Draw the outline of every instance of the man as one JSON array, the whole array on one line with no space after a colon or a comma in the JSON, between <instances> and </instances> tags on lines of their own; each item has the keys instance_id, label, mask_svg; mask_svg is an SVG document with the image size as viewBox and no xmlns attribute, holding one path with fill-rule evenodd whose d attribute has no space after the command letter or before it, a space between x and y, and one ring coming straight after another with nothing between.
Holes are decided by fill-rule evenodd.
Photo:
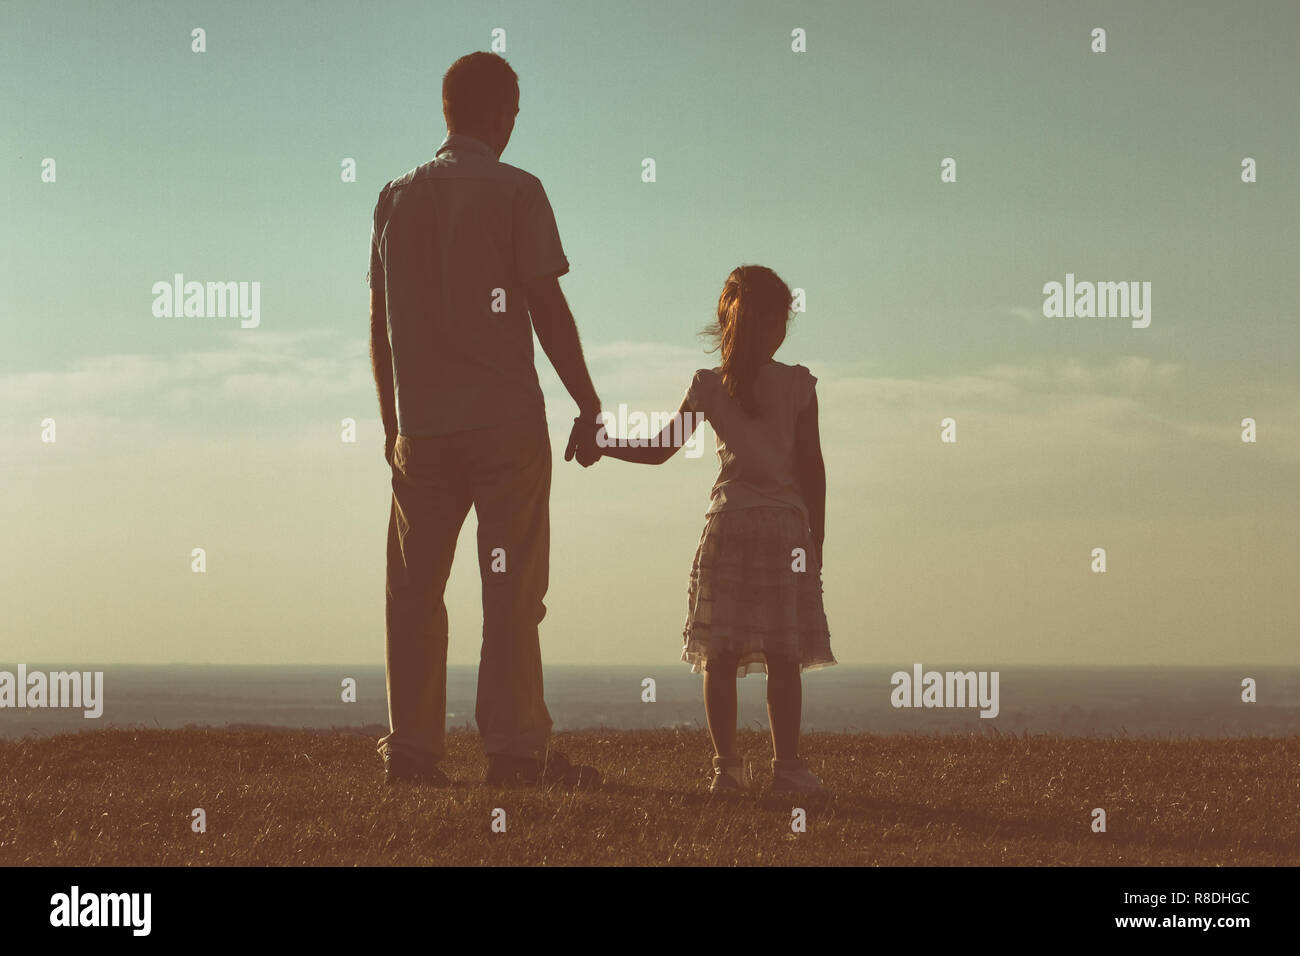
<instances>
[{"instance_id":1,"label":"man","mask_svg":"<svg viewBox=\"0 0 1300 956\"><path fill-rule=\"evenodd\" d=\"M544 702L538 631L548 583L551 453L542 397L533 361L533 330L579 410L565 455L587 467L599 457L595 439L600 403L589 376L574 321L557 280L569 269L546 193L537 177L499 161L513 130L519 104L518 77L502 57L480 51L456 60L443 79L443 108L448 134L433 160L384 186L375 208L370 265L372 360L386 436L385 457L391 467L393 494L387 544L386 657L390 733L378 742L387 782L449 783L438 765L445 752L447 617L444 592L460 530L471 504L476 510L484 621L475 717L488 759L487 783L585 783L599 779L590 768L576 767L546 746L552 722Z\"/></svg>"}]
</instances>

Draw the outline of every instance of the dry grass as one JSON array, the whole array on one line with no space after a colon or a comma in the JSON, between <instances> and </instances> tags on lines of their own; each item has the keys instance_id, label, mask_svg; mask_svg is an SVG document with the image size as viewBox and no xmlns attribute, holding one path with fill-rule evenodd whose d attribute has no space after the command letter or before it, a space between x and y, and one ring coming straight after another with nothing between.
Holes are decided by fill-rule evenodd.
<instances>
[{"instance_id":1,"label":"dry grass","mask_svg":"<svg viewBox=\"0 0 1300 956\"><path fill-rule=\"evenodd\" d=\"M805 801L807 832L791 832L793 800L766 793L767 737L743 732L742 748L758 769L755 792L733 801L711 800L707 793L708 739L701 731L596 731L557 734L555 743L573 759L600 767L608 779L599 791L487 788L480 782L485 765L474 734L453 733L445 768L459 781L452 789L384 788L373 735L257 729L110 730L0 743L0 865L379 865L383 864L534 865L875 865L1266 865L1300 863L1300 737L1221 740L1090 739L1047 736L886 736L818 734L805 738L804 755L835 792L832 798ZM1090 831L1092 808L1108 810L1108 833ZM191 832L191 810L205 808L208 832ZM492 810L506 810L506 833L490 831Z\"/></svg>"}]
</instances>

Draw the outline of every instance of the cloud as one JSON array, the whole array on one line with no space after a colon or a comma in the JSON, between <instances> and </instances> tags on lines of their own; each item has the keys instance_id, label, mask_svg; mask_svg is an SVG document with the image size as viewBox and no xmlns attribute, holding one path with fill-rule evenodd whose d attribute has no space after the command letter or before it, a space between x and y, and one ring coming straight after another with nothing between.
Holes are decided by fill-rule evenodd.
<instances>
[{"instance_id":1,"label":"cloud","mask_svg":"<svg viewBox=\"0 0 1300 956\"><path fill-rule=\"evenodd\" d=\"M1295 406L1294 390L1276 389L1220 402L1233 410L1222 420L1198 420L1177 405L1184 371L1178 364L1127 354L1103 361L1045 356L948 375L906 376L875 374L870 362L835 359L806 361L819 377L823 441L855 466L886 449L902 455L920 439L936 438L940 417L958 418L960 435L1002 455L1013 444L1040 448L1045 456L1114 451L1132 459L1166 441L1225 444L1233 439L1231 426L1250 413L1266 424L1270 444L1260 454L1288 460L1298 454L1278 450L1277 441L1295 436L1287 409ZM367 430L377 427L378 411L365 336L328 331L293 332L222 331L212 347L165 354L128 353L80 358L61 370L21 372L0 376L0 401L10 412L1 442L31 454L43 417L56 417L62 435L73 434L88 448L132 441L145 448L157 444L160 433L190 445L276 434L314 436L319 429L336 429L341 416L355 417ZM588 344L587 355L594 380L607 405L669 411L675 409L695 369L714 365L718 358L697 347L630 341ZM573 404L539 349L538 370L554 428L565 426ZM1050 469L1044 461L1029 463L1033 471Z\"/></svg>"},{"instance_id":2,"label":"cloud","mask_svg":"<svg viewBox=\"0 0 1300 956\"><path fill-rule=\"evenodd\" d=\"M1121 356L1107 363L1088 363L1076 358L1054 359L1040 359L1017 365L1002 365L989 368L983 374L989 378L1016 383L1024 387L1046 388L1107 389L1122 388L1126 390L1138 390L1147 386L1163 388L1174 382L1181 372L1181 366L1168 362L1154 362L1146 356Z\"/></svg>"},{"instance_id":3,"label":"cloud","mask_svg":"<svg viewBox=\"0 0 1300 956\"><path fill-rule=\"evenodd\" d=\"M822 438L828 461L834 457L841 486L872 497L897 500L928 484L936 469L949 477L945 495L957 496L983 491L1008 493L1011 488L1070 488L1085 480L1106 481L1156 473L1186 498L1186 475L1199 475L1199 483L1244 481L1257 488L1272 486L1300 460L1300 438L1292 411L1300 401L1295 390L1262 390L1243 398L1227 387L1198 386L1192 408L1182 366L1136 355L1092 363L1078 358L1041 358L954 375L909 377L836 374L818 362ZM1267 440L1243 450L1238 423L1248 413L1269 424ZM952 417L957 423L958 445L943 447L939 441L941 419Z\"/></svg>"},{"instance_id":4,"label":"cloud","mask_svg":"<svg viewBox=\"0 0 1300 956\"><path fill-rule=\"evenodd\" d=\"M368 380L365 339L347 338L333 331L294 333L259 332L221 332L222 344L206 350L186 350L171 354L128 353L76 358L63 370L21 372L0 376L0 401L7 407L53 414L59 408L119 409L124 416L223 395L235 395L257 402L269 400L309 403L323 396L342 394L359 388Z\"/></svg>"}]
</instances>

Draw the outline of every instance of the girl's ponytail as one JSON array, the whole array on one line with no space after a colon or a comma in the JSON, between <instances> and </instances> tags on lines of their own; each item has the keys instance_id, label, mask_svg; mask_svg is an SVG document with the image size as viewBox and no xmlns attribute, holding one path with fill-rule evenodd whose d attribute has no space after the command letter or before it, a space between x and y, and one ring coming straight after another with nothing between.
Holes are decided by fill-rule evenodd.
<instances>
[{"instance_id":1,"label":"girl's ponytail","mask_svg":"<svg viewBox=\"0 0 1300 956\"><path fill-rule=\"evenodd\" d=\"M748 415L758 415L757 378L759 369L770 360L784 339L787 324L791 316L791 293L785 282L773 271L763 266L741 265L729 275L719 298L716 321L703 331L714 340L714 347L721 352L721 376L725 388Z\"/></svg>"}]
</instances>

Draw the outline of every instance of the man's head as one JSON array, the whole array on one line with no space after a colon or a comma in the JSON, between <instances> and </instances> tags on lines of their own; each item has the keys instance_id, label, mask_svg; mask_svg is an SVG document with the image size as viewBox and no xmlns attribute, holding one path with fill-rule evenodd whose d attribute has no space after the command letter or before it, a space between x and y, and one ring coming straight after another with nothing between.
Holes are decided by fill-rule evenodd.
<instances>
[{"instance_id":1,"label":"man's head","mask_svg":"<svg viewBox=\"0 0 1300 956\"><path fill-rule=\"evenodd\" d=\"M487 144L500 156L510 139L519 105L518 77L503 57L488 52L474 52L455 61L444 76L442 90L443 110L448 132L472 136Z\"/></svg>"}]
</instances>

